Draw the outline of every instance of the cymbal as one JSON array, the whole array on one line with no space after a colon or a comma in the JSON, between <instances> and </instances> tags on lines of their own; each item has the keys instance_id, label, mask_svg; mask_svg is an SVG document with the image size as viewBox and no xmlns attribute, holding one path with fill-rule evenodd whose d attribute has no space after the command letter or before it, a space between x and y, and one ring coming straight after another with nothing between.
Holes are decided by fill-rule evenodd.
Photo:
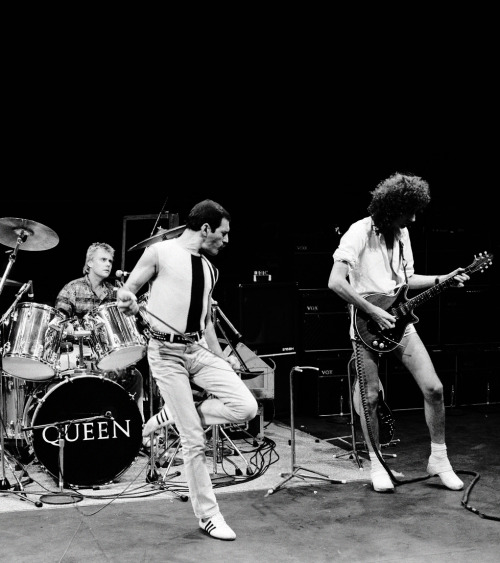
<instances>
[{"instance_id":1,"label":"cymbal","mask_svg":"<svg viewBox=\"0 0 500 563\"><path fill-rule=\"evenodd\" d=\"M21 282L13 281L15 280L6 279L5 282L5 286L17 287L21 287L23 285Z\"/></svg>"},{"instance_id":2,"label":"cymbal","mask_svg":"<svg viewBox=\"0 0 500 563\"><path fill-rule=\"evenodd\" d=\"M19 249L23 250L32 251L46 250L52 248L58 244L59 238L57 234L51 229L40 223L26 219L7 217L0 219L0 243L15 249L20 238L25 240L19 244Z\"/></svg>"},{"instance_id":3,"label":"cymbal","mask_svg":"<svg viewBox=\"0 0 500 563\"><path fill-rule=\"evenodd\" d=\"M183 225L167 230L163 230L156 234L140 242L128 249L130 251L138 249L145 248L157 242L169 239L175 238L183 233L187 226Z\"/></svg>"}]
</instances>

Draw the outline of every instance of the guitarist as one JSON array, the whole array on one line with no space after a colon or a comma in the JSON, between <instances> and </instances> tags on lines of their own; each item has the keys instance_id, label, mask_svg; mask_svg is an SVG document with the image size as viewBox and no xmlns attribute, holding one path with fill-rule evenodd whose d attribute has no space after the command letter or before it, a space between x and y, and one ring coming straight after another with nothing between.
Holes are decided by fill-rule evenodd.
<instances>
[{"instance_id":1,"label":"guitarist","mask_svg":"<svg viewBox=\"0 0 500 563\"><path fill-rule=\"evenodd\" d=\"M364 406L360 419L371 462L371 479L374 490L378 492L393 491L394 485L380 452L377 410L379 398L378 358L381 351L363 341L354 321L356 310L381 334L396 327L397 318L383 307L364 298L370 294L394 295L406 283L411 290L425 290L449 278L453 278L453 286L462 287L469 278L462 267L443 275L422 275L414 273L414 262L408 228L415 222L416 214L424 209L430 202L429 184L419 176L396 173L380 183L371 193L371 201L368 207L369 216L354 222L343 235L333 255L334 261L327 286L348 303L351 314L350 336L356 359L356 367ZM445 440L445 411L442 384L436 372L431 359L413 323L409 321L398 344L389 337L385 342L395 345L392 352L411 373L423 394L425 418L430 433L431 451L426 471L432 476L437 475L448 489L462 490L463 483L453 470L448 458Z\"/></svg>"}]
</instances>

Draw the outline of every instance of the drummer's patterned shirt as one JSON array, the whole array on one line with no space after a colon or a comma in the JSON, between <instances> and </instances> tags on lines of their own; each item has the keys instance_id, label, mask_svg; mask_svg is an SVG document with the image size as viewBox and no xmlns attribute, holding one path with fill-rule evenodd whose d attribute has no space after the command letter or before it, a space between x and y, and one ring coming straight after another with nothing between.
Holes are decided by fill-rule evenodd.
<instances>
[{"instance_id":1,"label":"drummer's patterned shirt","mask_svg":"<svg viewBox=\"0 0 500 563\"><path fill-rule=\"evenodd\" d=\"M77 318L80 322L85 315L102 304L116 301L116 289L110 282L104 281L103 284L105 292L102 297L97 296L93 290L87 275L83 277L76 279L66 284L60 291L56 299L55 308L71 319ZM106 377L115 381L121 385L130 392L136 395L137 398L141 396L138 392L142 386L142 377L140 372L133 365L126 368L113 370L103 373ZM91 353L88 367L94 372L98 371L92 361L96 359L92 356L92 350L88 346L84 346L85 353Z\"/></svg>"},{"instance_id":2,"label":"drummer's patterned shirt","mask_svg":"<svg viewBox=\"0 0 500 563\"><path fill-rule=\"evenodd\" d=\"M104 296L100 298L93 290L89 279L86 274L84 277L76 279L66 284L60 291L56 299L55 308L60 311L69 318L76 317L80 320L88 313L103 303L116 301L116 289L110 282L104 281L103 284L105 291Z\"/></svg>"}]
</instances>

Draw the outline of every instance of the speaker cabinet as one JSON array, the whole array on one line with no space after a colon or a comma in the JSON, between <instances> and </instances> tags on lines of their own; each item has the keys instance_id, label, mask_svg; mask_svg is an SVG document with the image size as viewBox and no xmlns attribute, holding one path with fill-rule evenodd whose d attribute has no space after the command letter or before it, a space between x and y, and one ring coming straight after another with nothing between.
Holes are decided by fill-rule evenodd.
<instances>
[{"instance_id":1,"label":"speaker cabinet","mask_svg":"<svg viewBox=\"0 0 500 563\"><path fill-rule=\"evenodd\" d=\"M304 415L317 416L345 415L349 413L349 390L347 372L347 366L353 350L346 349L326 352L312 352L303 354L300 363L305 366L317 367L319 371L311 370L305 370L301 373L296 373L295 397L296 396L297 411Z\"/></svg>"},{"instance_id":2,"label":"speaker cabinet","mask_svg":"<svg viewBox=\"0 0 500 563\"><path fill-rule=\"evenodd\" d=\"M299 289L298 318L298 352L322 351L346 348L350 348L349 329L350 318L346 303L332 291L328 289Z\"/></svg>"},{"instance_id":3,"label":"speaker cabinet","mask_svg":"<svg viewBox=\"0 0 500 563\"><path fill-rule=\"evenodd\" d=\"M296 337L296 307L297 283L281 283L268 282L264 283L239 284L239 329L243 336L245 344L258 355L288 353L295 351Z\"/></svg>"},{"instance_id":4,"label":"speaker cabinet","mask_svg":"<svg viewBox=\"0 0 500 563\"><path fill-rule=\"evenodd\" d=\"M495 315L491 315L492 304L496 302L498 293L497 288L490 286L467 286L463 288L451 288L441 296L442 309L441 320L441 344L446 345L483 344L500 342L500 335Z\"/></svg>"},{"instance_id":5,"label":"speaker cabinet","mask_svg":"<svg viewBox=\"0 0 500 563\"><path fill-rule=\"evenodd\" d=\"M457 351L457 368L458 372L457 395L457 405L467 405L497 403L500 402L500 379L498 366L500 365L500 348L487 348L478 346L468 349L463 347Z\"/></svg>"}]
</instances>

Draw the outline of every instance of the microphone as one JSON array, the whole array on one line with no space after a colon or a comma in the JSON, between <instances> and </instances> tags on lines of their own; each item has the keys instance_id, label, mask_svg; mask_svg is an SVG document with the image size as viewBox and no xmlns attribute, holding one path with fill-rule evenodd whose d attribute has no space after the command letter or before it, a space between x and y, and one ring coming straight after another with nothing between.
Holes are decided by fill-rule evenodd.
<instances>
[{"instance_id":1,"label":"microphone","mask_svg":"<svg viewBox=\"0 0 500 563\"><path fill-rule=\"evenodd\" d=\"M130 272L125 271L121 270L117 270L115 274L116 277L125 277L131 274L130 273Z\"/></svg>"},{"instance_id":2,"label":"microphone","mask_svg":"<svg viewBox=\"0 0 500 563\"><path fill-rule=\"evenodd\" d=\"M28 297L31 299L33 299L34 295L33 286L33 281L31 280L29 280L29 284Z\"/></svg>"}]
</instances>

